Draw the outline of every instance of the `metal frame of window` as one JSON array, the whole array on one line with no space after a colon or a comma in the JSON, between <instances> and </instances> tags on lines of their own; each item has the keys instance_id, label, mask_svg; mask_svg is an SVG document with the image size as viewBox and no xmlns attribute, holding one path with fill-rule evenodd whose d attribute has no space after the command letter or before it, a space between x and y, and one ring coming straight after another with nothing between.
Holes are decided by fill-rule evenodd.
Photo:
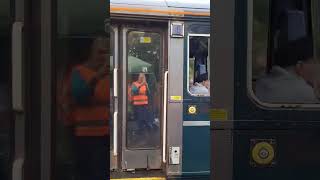
<instances>
[{"instance_id":1,"label":"metal frame of window","mask_svg":"<svg viewBox=\"0 0 320 180\"><path fill-rule=\"evenodd\" d=\"M190 50L190 37L207 37L208 39L208 44L210 40L210 34L188 34L187 37L188 38L187 43L187 82L188 80L187 85L187 91L191 96L200 97L210 97L210 95L193 94L191 93L189 87L190 89L189 82L189 76L190 66L189 68L190 60L189 56ZM209 57L206 59L210 61L210 57ZM209 55L209 48L208 50L208 57ZM208 78L210 78L209 76Z\"/></svg>"}]
</instances>

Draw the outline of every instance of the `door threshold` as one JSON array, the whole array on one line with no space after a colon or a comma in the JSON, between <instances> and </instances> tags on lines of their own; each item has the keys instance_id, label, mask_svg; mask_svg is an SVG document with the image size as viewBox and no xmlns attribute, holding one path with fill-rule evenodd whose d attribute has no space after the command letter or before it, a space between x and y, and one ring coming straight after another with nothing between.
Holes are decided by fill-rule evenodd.
<instances>
[{"instance_id":1,"label":"door threshold","mask_svg":"<svg viewBox=\"0 0 320 180\"><path fill-rule=\"evenodd\" d=\"M117 172L110 172L111 178L111 180L166 180L165 173L164 173L160 170L135 170L137 171L127 172L129 171L123 172L125 171L120 172L116 171Z\"/></svg>"}]
</instances>

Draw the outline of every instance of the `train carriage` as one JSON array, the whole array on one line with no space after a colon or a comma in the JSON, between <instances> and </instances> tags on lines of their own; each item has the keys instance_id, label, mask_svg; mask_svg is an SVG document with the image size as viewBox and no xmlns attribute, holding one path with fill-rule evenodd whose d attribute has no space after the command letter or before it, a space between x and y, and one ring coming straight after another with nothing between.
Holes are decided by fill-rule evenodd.
<instances>
[{"instance_id":1,"label":"train carriage","mask_svg":"<svg viewBox=\"0 0 320 180\"><path fill-rule=\"evenodd\" d=\"M112 66L110 70L113 74L113 99L112 110L113 118L111 124L112 129L110 150L112 178L127 176L151 176L170 177L209 178L210 170L210 124L208 114L210 95L209 91L210 61L209 49L210 43L210 5L209 1L198 2L194 1L150 0L139 1L121 0L112 0L110 4L111 41L112 55L110 59ZM138 116L133 105L130 100L130 84L135 81L141 73L145 74L149 89L147 121L154 127L151 131L139 129ZM137 175L131 175L133 171Z\"/></svg>"}]
</instances>

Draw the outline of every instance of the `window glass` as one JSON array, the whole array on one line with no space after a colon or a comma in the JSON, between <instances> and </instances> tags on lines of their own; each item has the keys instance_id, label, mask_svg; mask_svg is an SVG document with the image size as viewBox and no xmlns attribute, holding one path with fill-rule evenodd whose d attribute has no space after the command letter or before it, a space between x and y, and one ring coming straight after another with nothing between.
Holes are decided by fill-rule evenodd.
<instances>
[{"instance_id":1,"label":"window glass","mask_svg":"<svg viewBox=\"0 0 320 180\"><path fill-rule=\"evenodd\" d=\"M319 14L318 14L319 3L311 0L290 0L286 1L266 0L253 1L253 14L252 57L252 85L253 91L258 99L262 102L272 104L316 104L320 103L319 88L320 81L318 52L319 24Z\"/></svg>"},{"instance_id":2,"label":"window glass","mask_svg":"<svg viewBox=\"0 0 320 180\"><path fill-rule=\"evenodd\" d=\"M210 60L208 50L210 39L209 41L209 36L205 35L204 36L200 35L190 35L188 44L189 44L188 67L188 90L191 95L196 96L210 96Z\"/></svg>"},{"instance_id":3,"label":"window glass","mask_svg":"<svg viewBox=\"0 0 320 180\"><path fill-rule=\"evenodd\" d=\"M74 0L69 1L61 0L57 0L57 31L55 34L54 56L56 68L56 91L57 102L56 107L55 136L55 153L54 176L57 180L84 179L106 179L109 168L109 150L110 90L110 41L108 33L106 33L105 20L107 17L107 5L106 1L98 1Z\"/></svg>"},{"instance_id":4,"label":"window glass","mask_svg":"<svg viewBox=\"0 0 320 180\"><path fill-rule=\"evenodd\" d=\"M128 33L128 63L127 70L128 76L127 80L128 88L128 103L127 110L128 108L127 129L127 147L130 149L142 149L140 148L154 149L160 147L160 126L161 96L160 75L161 69L160 58L162 58L161 41L161 37L160 33L136 31L132 31Z\"/></svg>"}]
</instances>

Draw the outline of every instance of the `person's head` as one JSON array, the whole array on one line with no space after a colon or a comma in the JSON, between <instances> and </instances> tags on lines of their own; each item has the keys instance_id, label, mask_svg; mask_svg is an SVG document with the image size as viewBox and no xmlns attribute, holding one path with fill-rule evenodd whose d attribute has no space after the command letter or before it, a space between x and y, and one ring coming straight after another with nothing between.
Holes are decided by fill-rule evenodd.
<instances>
[{"instance_id":1,"label":"person's head","mask_svg":"<svg viewBox=\"0 0 320 180\"><path fill-rule=\"evenodd\" d=\"M275 55L275 65L277 65L285 69L292 68L295 70L296 74L303 78L304 79L308 82L312 81L314 74L314 67L315 63L313 57L313 43L311 39L304 37L306 38L301 38L295 41L293 41L283 45L278 50Z\"/></svg>"},{"instance_id":2,"label":"person's head","mask_svg":"<svg viewBox=\"0 0 320 180\"><path fill-rule=\"evenodd\" d=\"M144 73L139 73L138 80L139 83L146 83L146 77Z\"/></svg>"},{"instance_id":3,"label":"person's head","mask_svg":"<svg viewBox=\"0 0 320 180\"><path fill-rule=\"evenodd\" d=\"M205 81L204 80L202 84L208 89L210 88L210 82L207 78Z\"/></svg>"},{"instance_id":4,"label":"person's head","mask_svg":"<svg viewBox=\"0 0 320 180\"><path fill-rule=\"evenodd\" d=\"M98 65L104 65L107 61L107 53L106 42L105 38L101 37L97 37L99 38L94 39L92 43L91 48L90 56L88 60L92 63Z\"/></svg>"}]
</instances>

